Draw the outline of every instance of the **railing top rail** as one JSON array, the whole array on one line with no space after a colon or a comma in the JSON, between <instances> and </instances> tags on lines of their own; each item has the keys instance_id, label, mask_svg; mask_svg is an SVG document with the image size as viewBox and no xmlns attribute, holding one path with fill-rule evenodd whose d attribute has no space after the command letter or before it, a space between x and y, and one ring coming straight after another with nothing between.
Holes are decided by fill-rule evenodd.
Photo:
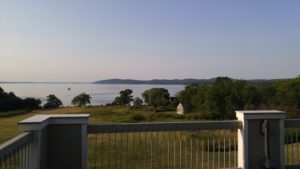
<instances>
[{"instance_id":1,"label":"railing top rail","mask_svg":"<svg viewBox=\"0 0 300 169\"><path fill-rule=\"evenodd\" d=\"M89 114L60 114L56 115L36 115L21 121L18 123L21 130L24 131L33 131L40 130L49 125L54 124L87 124L88 122L88 120Z\"/></svg>"},{"instance_id":2,"label":"railing top rail","mask_svg":"<svg viewBox=\"0 0 300 169\"><path fill-rule=\"evenodd\" d=\"M11 153L27 144L31 141L32 137L31 133L27 132L25 132L21 134L4 143L0 145L0 159L5 156L9 155Z\"/></svg>"},{"instance_id":3,"label":"railing top rail","mask_svg":"<svg viewBox=\"0 0 300 169\"><path fill-rule=\"evenodd\" d=\"M284 123L285 128L300 128L300 119L286 119L285 118Z\"/></svg>"},{"instance_id":4,"label":"railing top rail","mask_svg":"<svg viewBox=\"0 0 300 169\"><path fill-rule=\"evenodd\" d=\"M103 133L124 132L133 132L154 131L168 131L189 130L215 130L222 129L235 130L239 128L242 128L242 122L235 120L230 120L226 121L209 121L187 122L181 122L159 123L143 123L121 124L110 124L92 125L88 125L88 133L97 133L101 132Z\"/></svg>"}]
</instances>

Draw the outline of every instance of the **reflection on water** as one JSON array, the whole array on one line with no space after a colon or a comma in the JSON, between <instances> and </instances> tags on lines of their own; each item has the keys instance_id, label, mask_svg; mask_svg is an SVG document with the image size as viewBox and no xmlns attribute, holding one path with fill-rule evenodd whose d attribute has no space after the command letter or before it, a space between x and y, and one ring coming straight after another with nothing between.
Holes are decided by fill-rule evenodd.
<instances>
[{"instance_id":1,"label":"reflection on water","mask_svg":"<svg viewBox=\"0 0 300 169\"><path fill-rule=\"evenodd\" d=\"M56 83L12 83L0 83L0 87L1 87L7 92L11 91L21 98L30 97L40 98L44 103L48 94L53 94L60 98L65 106L71 105L71 101L73 97L83 92L87 93L92 97L91 102L92 105L98 105L102 104L111 103L116 96L118 95L120 90L127 89L132 89L134 97L141 97L141 93L148 89L155 87L168 89L171 96L173 96L178 92L184 89L184 85L119 85L97 84L73 84L75 83L70 84L62 83L64 84ZM70 90L67 89L70 88Z\"/></svg>"}]
</instances>

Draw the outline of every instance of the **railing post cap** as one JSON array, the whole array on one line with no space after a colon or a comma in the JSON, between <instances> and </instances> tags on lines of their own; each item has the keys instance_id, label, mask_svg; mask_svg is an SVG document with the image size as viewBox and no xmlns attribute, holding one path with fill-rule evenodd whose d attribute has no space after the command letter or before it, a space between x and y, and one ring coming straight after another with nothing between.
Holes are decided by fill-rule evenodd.
<instances>
[{"instance_id":1,"label":"railing post cap","mask_svg":"<svg viewBox=\"0 0 300 169\"><path fill-rule=\"evenodd\" d=\"M61 114L57 115L35 115L31 117L26 119L19 122L18 123L19 126L22 131L33 131L40 130L47 126L51 124L87 124L88 122L88 120L89 114Z\"/></svg>"},{"instance_id":2,"label":"railing post cap","mask_svg":"<svg viewBox=\"0 0 300 169\"><path fill-rule=\"evenodd\" d=\"M286 117L286 113L282 111L276 110L249 110L245 111L236 111L236 116L238 120L256 119L284 119Z\"/></svg>"}]
</instances>

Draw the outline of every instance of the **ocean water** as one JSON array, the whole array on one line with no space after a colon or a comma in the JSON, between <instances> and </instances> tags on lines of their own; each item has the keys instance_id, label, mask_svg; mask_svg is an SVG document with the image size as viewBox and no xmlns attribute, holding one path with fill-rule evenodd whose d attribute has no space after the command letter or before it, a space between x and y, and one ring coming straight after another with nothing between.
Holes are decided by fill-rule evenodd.
<instances>
[{"instance_id":1,"label":"ocean water","mask_svg":"<svg viewBox=\"0 0 300 169\"><path fill-rule=\"evenodd\" d=\"M142 97L141 94L146 90L152 88L164 88L169 90L170 96L174 96L180 91L184 89L185 85L135 85L105 84L101 84L79 83L80 84L73 83L67 84L69 83L0 83L0 87L4 89L4 91L9 92L14 92L17 96L22 98L31 97L37 98L42 100L42 103L45 103L46 98L49 94L53 94L57 96L62 101L64 106L70 106L72 101L73 97L83 92L87 93L92 97L91 101L91 105L103 105L112 102L116 96L118 96L120 91L126 89L132 89L134 97ZM67 89L70 88L70 90Z\"/></svg>"}]
</instances>

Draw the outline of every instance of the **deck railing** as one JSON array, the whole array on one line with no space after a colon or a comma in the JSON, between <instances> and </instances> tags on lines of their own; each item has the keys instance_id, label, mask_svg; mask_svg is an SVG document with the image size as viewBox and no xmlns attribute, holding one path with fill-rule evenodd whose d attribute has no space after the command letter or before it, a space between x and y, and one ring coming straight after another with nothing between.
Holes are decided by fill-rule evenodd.
<instances>
[{"instance_id":1,"label":"deck railing","mask_svg":"<svg viewBox=\"0 0 300 169\"><path fill-rule=\"evenodd\" d=\"M30 154L30 150L29 146L32 140L32 136L31 133L25 132L8 141L1 145L0 146L0 169L30 169L29 166Z\"/></svg>"},{"instance_id":2,"label":"deck railing","mask_svg":"<svg viewBox=\"0 0 300 169\"><path fill-rule=\"evenodd\" d=\"M212 122L175 123L128 124L88 125L89 141L89 169L107 169L114 168L134 169L147 168L151 169L156 168L168 169L195 168L199 169L214 168L237 168L237 129L241 127L241 122L237 121L216 121Z\"/></svg>"},{"instance_id":3,"label":"deck railing","mask_svg":"<svg viewBox=\"0 0 300 169\"><path fill-rule=\"evenodd\" d=\"M285 122L285 160L286 168L300 168L300 125L300 119L286 119Z\"/></svg>"},{"instance_id":4,"label":"deck railing","mask_svg":"<svg viewBox=\"0 0 300 169\"><path fill-rule=\"evenodd\" d=\"M88 125L88 114L64 115L37 115L18 123L23 133L0 146L0 169L57 169L61 168L68 169L153 169L210 169L241 168L245 169L268 168L287 169L300 168L300 119L285 120L285 113L278 111L236 111L237 120L231 121L215 121L209 122L205 121L195 122L131 124L112 124Z\"/></svg>"}]
</instances>

